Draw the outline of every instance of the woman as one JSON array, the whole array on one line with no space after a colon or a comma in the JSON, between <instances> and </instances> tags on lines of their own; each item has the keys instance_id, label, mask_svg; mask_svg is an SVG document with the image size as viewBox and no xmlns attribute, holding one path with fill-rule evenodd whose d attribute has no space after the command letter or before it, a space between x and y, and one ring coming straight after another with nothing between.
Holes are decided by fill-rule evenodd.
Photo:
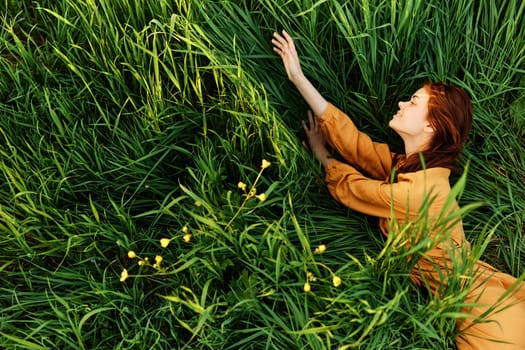
<instances>
[{"instance_id":1,"label":"woman","mask_svg":"<svg viewBox=\"0 0 525 350\"><path fill-rule=\"evenodd\" d=\"M452 261L457 261L462 250L469 249L460 219L447 223L445 236L441 225L436 224L444 215L458 210L457 203L446 202L451 192L449 180L450 171L461 151L472 124L472 108L469 96L463 89L439 83L427 83L413 94L409 101L399 103L399 110L389 122L389 126L399 134L404 141L405 151L404 155L393 155L386 144L373 142L367 135L359 131L349 117L324 99L303 74L293 40L284 30L281 35L275 32L272 41L276 53L282 58L288 77L305 99L314 113L308 112L308 122L302 122L311 150L324 167L329 191L336 200L354 210L370 215L379 217L381 229L385 235L396 233L396 228L408 222L415 222L420 215L420 208L427 202L426 212L428 220L435 223L431 228L431 236L436 242L423 258L419 259L410 277L418 285L427 285L432 293L439 294L447 285L447 275L454 267ZM457 347L461 350L510 350L525 349L525 287L523 283L518 285L515 278L479 261L474 270L475 281L468 291L466 302L476 306L463 309L468 316L484 316L483 322L473 322L473 317L456 320L458 330ZM326 143L346 161L342 162L332 157ZM505 298L501 298L511 286L516 287ZM494 305L498 306L496 312L492 312ZM391 181L393 168L395 179Z\"/></svg>"}]
</instances>

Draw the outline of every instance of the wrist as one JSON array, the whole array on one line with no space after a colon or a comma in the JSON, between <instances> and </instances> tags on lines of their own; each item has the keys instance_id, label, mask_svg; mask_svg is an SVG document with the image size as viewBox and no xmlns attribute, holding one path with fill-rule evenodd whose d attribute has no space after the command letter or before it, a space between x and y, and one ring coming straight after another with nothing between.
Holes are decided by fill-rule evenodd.
<instances>
[{"instance_id":1,"label":"wrist","mask_svg":"<svg viewBox=\"0 0 525 350\"><path fill-rule=\"evenodd\" d=\"M334 160L330 154L326 154L321 161L322 165L326 168L329 164L333 162Z\"/></svg>"},{"instance_id":2,"label":"wrist","mask_svg":"<svg viewBox=\"0 0 525 350\"><path fill-rule=\"evenodd\" d=\"M315 156L322 164L325 167L334 160L329 152L324 148L322 149L320 149L316 150L315 155Z\"/></svg>"},{"instance_id":3,"label":"wrist","mask_svg":"<svg viewBox=\"0 0 525 350\"><path fill-rule=\"evenodd\" d=\"M290 75L290 81L297 87L301 87L299 86L304 85L305 81L307 81L306 77L302 71L300 71Z\"/></svg>"}]
</instances>

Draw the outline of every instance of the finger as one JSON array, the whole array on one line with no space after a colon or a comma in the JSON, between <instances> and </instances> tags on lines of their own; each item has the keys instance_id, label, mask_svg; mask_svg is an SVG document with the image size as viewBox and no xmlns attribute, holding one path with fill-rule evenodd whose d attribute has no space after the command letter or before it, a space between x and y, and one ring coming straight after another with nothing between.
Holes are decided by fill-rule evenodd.
<instances>
[{"instance_id":1,"label":"finger","mask_svg":"<svg viewBox=\"0 0 525 350\"><path fill-rule=\"evenodd\" d=\"M286 43L280 42L274 39L272 39L272 43L274 46L274 50L278 49L280 51L275 51L280 54L284 54L288 49L288 47Z\"/></svg>"},{"instance_id":2,"label":"finger","mask_svg":"<svg viewBox=\"0 0 525 350\"><path fill-rule=\"evenodd\" d=\"M284 37L286 40L289 46L292 48L294 47L294 42L290 35L284 30L282 32Z\"/></svg>"},{"instance_id":3,"label":"finger","mask_svg":"<svg viewBox=\"0 0 525 350\"><path fill-rule=\"evenodd\" d=\"M272 39L271 41L273 45L274 45L280 48L283 46L283 43L275 39Z\"/></svg>"},{"instance_id":4,"label":"finger","mask_svg":"<svg viewBox=\"0 0 525 350\"><path fill-rule=\"evenodd\" d=\"M293 40L286 30L283 29L282 31L282 35L286 40L288 42L292 42Z\"/></svg>"},{"instance_id":5,"label":"finger","mask_svg":"<svg viewBox=\"0 0 525 350\"><path fill-rule=\"evenodd\" d=\"M273 35L274 39L272 39L278 42L282 45L282 44L286 43L287 40L280 35L276 32L275 31Z\"/></svg>"},{"instance_id":6,"label":"finger","mask_svg":"<svg viewBox=\"0 0 525 350\"><path fill-rule=\"evenodd\" d=\"M307 150L309 150L309 146L308 145L305 141L306 140L302 140L301 143L303 147Z\"/></svg>"},{"instance_id":7,"label":"finger","mask_svg":"<svg viewBox=\"0 0 525 350\"><path fill-rule=\"evenodd\" d=\"M316 120L313 115L313 113L309 110L308 109L307 116L308 114L308 119L310 124L310 128L313 129L317 129L317 125Z\"/></svg>"},{"instance_id":8,"label":"finger","mask_svg":"<svg viewBox=\"0 0 525 350\"><path fill-rule=\"evenodd\" d=\"M310 133L310 129L309 128L304 120L302 120L301 123L303 127L303 128L308 135Z\"/></svg>"}]
</instances>

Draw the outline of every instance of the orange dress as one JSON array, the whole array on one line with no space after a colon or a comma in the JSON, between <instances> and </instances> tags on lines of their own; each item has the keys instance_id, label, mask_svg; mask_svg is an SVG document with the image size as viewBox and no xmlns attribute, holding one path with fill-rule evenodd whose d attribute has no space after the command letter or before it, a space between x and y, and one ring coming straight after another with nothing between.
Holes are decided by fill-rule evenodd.
<instances>
[{"instance_id":1,"label":"orange dress","mask_svg":"<svg viewBox=\"0 0 525 350\"><path fill-rule=\"evenodd\" d=\"M369 136L359 131L348 116L330 103L327 109L318 119L327 142L346 162L335 160L325 167L327 187L335 199L347 207L365 214L379 217L381 230L385 235L396 231L391 229L391 220L395 220L400 226L419 217L419 211L426 198L430 195L432 199L428 208L428 219L438 218L442 212L453 213L458 207L456 202L447 203L451 190L449 179L450 169L437 167L410 173L398 174L394 183L390 182L393 155L387 144L373 142ZM461 350L525 350L525 283L519 283L498 306L495 312L489 312L482 322L472 322L473 318L457 319L457 328L460 333L457 339L457 347ZM446 227L446 235L418 261L411 275L411 279L419 285L426 283L434 294L446 287L446 276L452 265L450 255L463 250L469 251L470 246L465 237L461 220L461 218ZM479 316L490 309L517 280L513 276L501 272L482 261L478 261L472 275L476 280L467 293L466 302L476 306L463 310L466 314Z\"/></svg>"}]
</instances>

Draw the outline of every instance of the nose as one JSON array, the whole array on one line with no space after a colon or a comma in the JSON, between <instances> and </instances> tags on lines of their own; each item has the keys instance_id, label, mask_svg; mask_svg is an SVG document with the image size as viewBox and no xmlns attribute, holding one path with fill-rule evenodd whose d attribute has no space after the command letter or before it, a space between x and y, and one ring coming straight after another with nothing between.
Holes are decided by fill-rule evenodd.
<instances>
[{"instance_id":1,"label":"nose","mask_svg":"<svg viewBox=\"0 0 525 350\"><path fill-rule=\"evenodd\" d=\"M400 110L401 109L402 109L406 106L407 102L399 101L398 105Z\"/></svg>"}]
</instances>

